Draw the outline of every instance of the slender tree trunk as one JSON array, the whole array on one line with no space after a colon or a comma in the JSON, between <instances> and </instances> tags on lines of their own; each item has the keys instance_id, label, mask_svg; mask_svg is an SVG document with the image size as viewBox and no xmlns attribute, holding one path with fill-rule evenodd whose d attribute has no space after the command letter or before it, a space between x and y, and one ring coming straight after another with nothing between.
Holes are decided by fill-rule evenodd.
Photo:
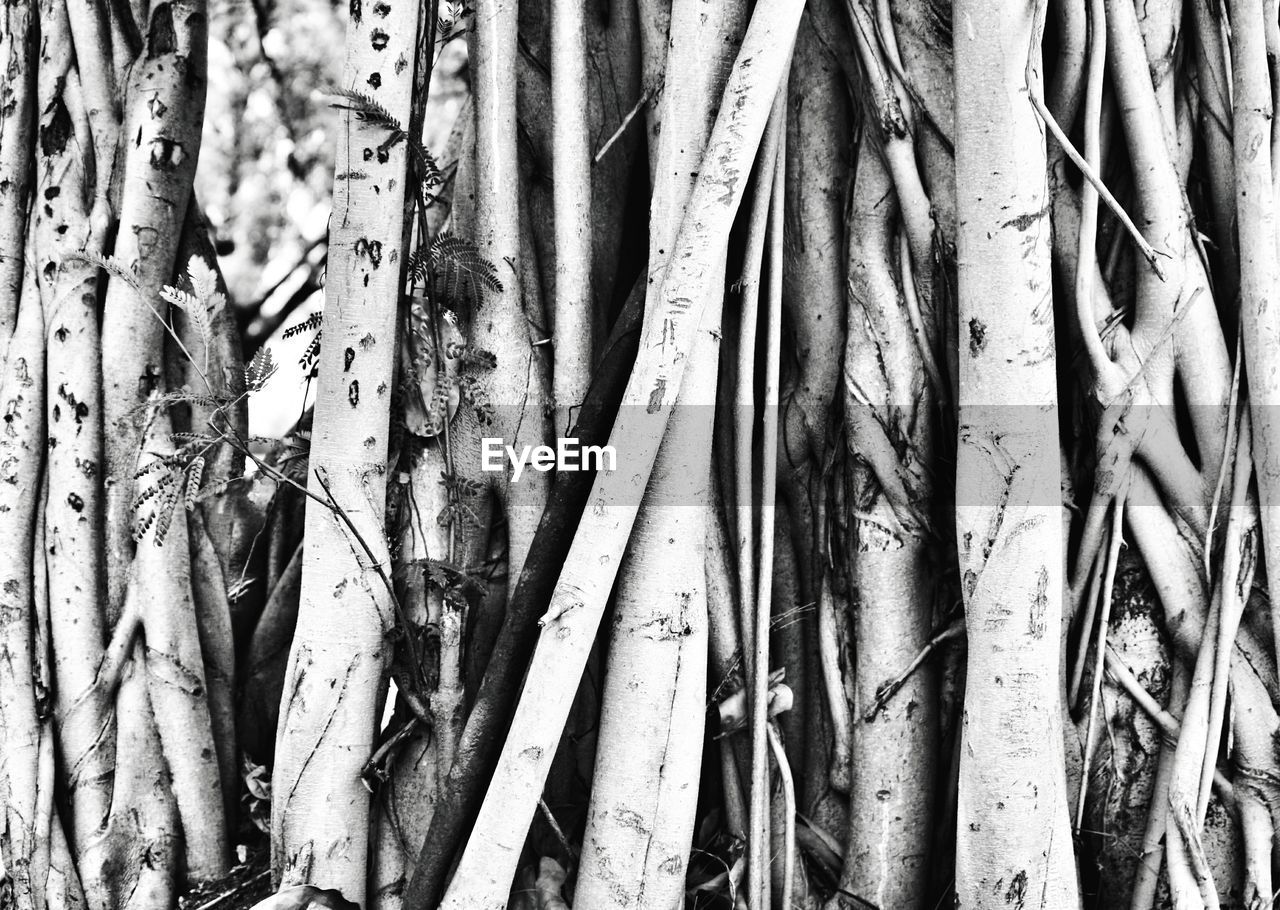
<instances>
[{"instance_id":1,"label":"slender tree trunk","mask_svg":"<svg viewBox=\"0 0 1280 910\"><path fill-rule=\"evenodd\" d=\"M930 581L930 502L934 433L932 410L937 402L908 311L907 298L917 293L909 271L902 268L909 254L896 235L897 213L890 178L875 146L869 141L862 146L849 217L850 312L845 357L845 396L849 449L854 456L852 553L855 702L849 767L850 805L843 888L882 907L924 907L928 900L928 863L937 747L937 681L932 667L920 667L905 683L902 691L883 694L880 688L902 670L928 642L933 622L934 589Z\"/></svg>"},{"instance_id":2,"label":"slender tree trunk","mask_svg":"<svg viewBox=\"0 0 1280 910\"><path fill-rule=\"evenodd\" d=\"M402 266L403 200L407 175L407 140L391 141L385 129L363 124L351 113L339 133L323 339L308 488L315 495L307 504L301 602L284 688L272 796L273 867L284 884L311 883L338 889L349 901L365 904L370 800L359 773L372 753L385 677L386 638L393 624L384 522L390 404ZM404 124L409 121L413 67L401 64L416 57L418 5L394 0L352 17L348 27L343 85L366 94Z\"/></svg>"},{"instance_id":3,"label":"slender tree trunk","mask_svg":"<svg viewBox=\"0 0 1280 910\"><path fill-rule=\"evenodd\" d=\"M684 886L685 862L693 832L704 725L699 707L705 699L707 608L700 542L705 541L719 340L719 315L724 269L722 258L707 283L708 299L681 391L623 561L608 652L599 737L610 746L597 754L575 903L596 907L667 907L678 902ZM725 40L743 14L736 4L725 3L709 16L699 4L677 0L672 9L672 37L665 72L669 81L662 97L662 130L652 208L648 290L650 305L659 300L676 234L696 176L694 171L714 122L710 99L722 94L735 44Z\"/></svg>"},{"instance_id":4,"label":"slender tree trunk","mask_svg":"<svg viewBox=\"0 0 1280 910\"><path fill-rule=\"evenodd\" d=\"M640 494L653 469L661 439L681 387L691 345L732 220L745 188L746 178L788 55L799 12L793 5L769 3L759 7L739 58L751 61L748 67L736 67L699 173L690 208L674 250L660 305L650 312L640 346L647 354L636 364L611 441L619 453L619 470L598 475L592 497L597 504L584 515L543 623L548 632L540 641L525 684L523 697L487 797L442 907L502 907L515 874L518 853L572 701L573 689L555 683L566 675L577 678L590 650L607 595L637 515Z\"/></svg>"},{"instance_id":5,"label":"slender tree trunk","mask_svg":"<svg viewBox=\"0 0 1280 910\"><path fill-rule=\"evenodd\" d=\"M1026 94L1027 55L1041 53L1031 6L960 1L955 6L957 220L959 225L960 412L956 520L969 649L960 767L956 892L965 907L1001 907L1025 898L1062 909L1080 906L1066 801L1059 673L1063 538L1059 516L1057 399L1045 181L1045 137Z\"/></svg>"},{"instance_id":6,"label":"slender tree trunk","mask_svg":"<svg viewBox=\"0 0 1280 910\"><path fill-rule=\"evenodd\" d=\"M31 182L33 128L35 124L37 26L35 0L26 1L5 6L0 13L0 65L4 78L0 93L0 339L7 341L15 329L22 288Z\"/></svg>"}]
</instances>

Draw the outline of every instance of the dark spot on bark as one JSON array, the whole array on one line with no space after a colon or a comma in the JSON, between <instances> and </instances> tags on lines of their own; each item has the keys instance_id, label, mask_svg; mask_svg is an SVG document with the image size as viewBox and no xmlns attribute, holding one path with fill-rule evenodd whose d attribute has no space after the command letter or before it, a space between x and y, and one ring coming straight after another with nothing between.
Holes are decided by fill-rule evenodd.
<instances>
[{"instance_id":1,"label":"dark spot on bark","mask_svg":"<svg viewBox=\"0 0 1280 910\"><path fill-rule=\"evenodd\" d=\"M46 264L42 270L43 279L47 282L51 282L53 281L57 271L57 265L55 262L51 261ZM59 340L64 340L60 338Z\"/></svg>"},{"instance_id":2,"label":"dark spot on bark","mask_svg":"<svg viewBox=\"0 0 1280 910\"><path fill-rule=\"evenodd\" d=\"M373 12L379 17L384 18L388 16L391 11L390 5L383 0L376 0L373 6Z\"/></svg>"},{"instance_id":3,"label":"dark spot on bark","mask_svg":"<svg viewBox=\"0 0 1280 910\"><path fill-rule=\"evenodd\" d=\"M379 146L376 151L377 162L384 164L389 161L389 150L384 146Z\"/></svg>"},{"instance_id":4,"label":"dark spot on bark","mask_svg":"<svg viewBox=\"0 0 1280 910\"><path fill-rule=\"evenodd\" d=\"M55 331L54 335L57 341L64 343L69 336L69 331L65 326L61 326Z\"/></svg>"},{"instance_id":5,"label":"dark spot on bark","mask_svg":"<svg viewBox=\"0 0 1280 910\"><path fill-rule=\"evenodd\" d=\"M349 347L344 350L344 372L348 372L353 364L355 357L355 352L353 348Z\"/></svg>"},{"instance_id":6,"label":"dark spot on bark","mask_svg":"<svg viewBox=\"0 0 1280 910\"><path fill-rule=\"evenodd\" d=\"M396 75L400 75L408 65L408 62L402 52L396 61L394 66Z\"/></svg>"},{"instance_id":7,"label":"dark spot on bark","mask_svg":"<svg viewBox=\"0 0 1280 910\"><path fill-rule=\"evenodd\" d=\"M352 407L358 406L359 400L359 385L358 380L352 380L349 386L348 393L348 399Z\"/></svg>"},{"instance_id":8,"label":"dark spot on bark","mask_svg":"<svg viewBox=\"0 0 1280 910\"><path fill-rule=\"evenodd\" d=\"M1046 631L1045 615L1047 611L1049 601L1047 595L1049 584L1049 575L1046 567L1040 566L1037 572L1037 588L1032 600L1029 622L1029 632L1034 639L1042 639Z\"/></svg>"},{"instance_id":9,"label":"dark spot on bark","mask_svg":"<svg viewBox=\"0 0 1280 910\"><path fill-rule=\"evenodd\" d=\"M68 111L60 95L53 101L51 114L47 123L40 128L40 141L42 153L47 156L55 156L63 151L72 132L72 122Z\"/></svg>"},{"instance_id":10,"label":"dark spot on bark","mask_svg":"<svg viewBox=\"0 0 1280 910\"><path fill-rule=\"evenodd\" d=\"M84 507L84 500L74 491L67 496L67 501L70 506L75 512L80 513Z\"/></svg>"},{"instance_id":11,"label":"dark spot on bark","mask_svg":"<svg viewBox=\"0 0 1280 910\"><path fill-rule=\"evenodd\" d=\"M153 8L151 15L147 45L147 56L149 60L174 52L177 46L172 7L168 2Z\"/></svg>"},{"instance_id":12,"label":"dark spot on bark","mask_svg":"<svg viewBox=\"0 0 1280 910\"><path fill-rule=\"evenodd\" d=\"M652 414L656 413L661 409L666 387L666 379L659 379L657 383L651 392L647 409L647 413Z\"/></svg>"},{"instance_id":13,"label":"dark spot on bark","mask_svg":"<svg viewBox=\"0 0 1280 910\"><path fill-rule=\"evenodd\" d=\"M140 260L147 260L155 250L160 238L160 234L155 228L147 226L134 226L135 240L138 250Z\"/></svg>"},{"instance_id":14,"label":"dark spot on bark","mask_svg":"<svg viewBox=\"0 0 1280 910\"><path fill-rule=\"evenodd\" d=\"M1005 902L1021 910L1024 904L1028 881L1027 871L1021 870L1014 876L1004 896Z\"/></svg>"},{"instance_id":15,"label":"dark spot on bark","mask_svg":"<svg viewBox=\"0 0 1280 910\"><path fill-rule=\"evenodd\" d=\"M380 266L383 258L382 247L381 241L367 239L362 237L355 242L354 247L354 251L357 256L366 257L370 260L372 267L376 269Z\"/></svg>"},{"instance_id":16,"label":"dark spot on bark","mask_svg":"<svg viewBox=\"0 0 1280 910\"><path fill-rule=\"evenodd\" d=\"M172 171L181 166L186 157L185 149L181 143L160 137L156 137L150 144L150 162L152 166L161 171Z\"/></svg>"},{"instance_id":17,"label":"dark spot on bark","mask_svg":"<svg viewBox=\"0 0 1280 910\"><path fill-rule=\"evenodd\" d=\"M149 113L153 119L158 119L163 117L167 112L168 108L158 96L152 96L147 103Z\"/></svg>"},{"instance_id":18,"label":"dark spot on bark","mask_svg":"<svg viewBox=\"0 0 1280 910\"><path fill-rule=\"evenodd\" d=\"M59 405L55 404L52 409L51 417L54 422L60 422L61 414L61 410ZM6 416L6 420L10 419L8 414Z\"/></svg>"},{"instance_id":19,"label":"dark spot on bark","mask_svg":"<svg viewBox=\"0 0 1280 910\"><path fill-rule=\"evenodd\" d=\"M970 339L969 346L971 356L975 358L979 356L985 348L987 327L983 322L975 317L970 319L969 328Z\"/></svg>"},{"instance_id":20,"label":"dark spot on bark","mask_svg":"<svg viewBox=\"0 0 1280 910\"><path fill-rule=\"evenodd\" d=\"M362 0L350 0L349 15L351 22L357 24L361 22L362 18Z\"/></svg>"},{"instance_id":21,"label":"dark spot on bark","mask_svg":"<svg viewBox=\"0 0 1280 910\"><path fill-rule=\"evenodd\" d=\"M365 161L369 161L373 159L374 153L372 148L365 147L362 151L362 159Z\"/></svg>"},{"instance_id":22,"label":"dark spot on bark","mask_svg":"<svg viewBox=\"0 0 1280 910\"><path fill-rule=\"evenodd\" d=\"M15 595L19 593L20 585L16 579L10 578L5 581L4 588L5 593L9 595Z\"/></svg>"},{"instance_id":23,"label":"dark spot on bark","mask_svg":"<svg viewBox=\"0 0 1280 910\"><path fill-rule=\"evenodd\" d=\"M1025 213L1003 223L1000 227L1013 227L1020 231L1025 231L1038 223L1045 214L1045 210Z\"/></svg>"},{"instance_id":24,"label":"dark spot on bark","mask_svg":"<svg viewBox=\"0 0 1280 910\"><path fill-rule=\"evenodd\" d=\"M381 87L382 82L380 73L376 72L372 72L367 79L367 82L372 88L377 89Z\"/></svg>"},{"instance_id":25,"label":"dark spot on bark","mask_svg":"<svg viewBox=\"0 0 1280 910\"><path fill-rule=\"evenodd\" d=\"M61 191L59 186L50 186L44 192L44 196L46 200L51 200L57 198Z\"/></svg>"},{"instance_id":26,"label":"dark spot on bark","mask_svg":"<svg viewBox=\"0 0 1280 910\"><path fill-rule=\"evenodd\" d=\"M381 51L385 49L389 42L389 36L387 32L381 29L375 29L371 33L371 45L375 51Z\"/></svg>"}]
</instances>

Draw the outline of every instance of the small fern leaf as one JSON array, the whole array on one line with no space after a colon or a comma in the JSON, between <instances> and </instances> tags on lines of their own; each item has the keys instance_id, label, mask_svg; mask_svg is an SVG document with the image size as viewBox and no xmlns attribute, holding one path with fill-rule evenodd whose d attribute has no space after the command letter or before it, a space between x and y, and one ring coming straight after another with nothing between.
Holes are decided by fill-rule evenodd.
<instances>
[{"instance_id":1,"label":"small fern leaf","mask_svg":"<svg viewBox=\"0 0 1280 910\"><path fill-rule=\"evenodd\" d=\"M115 256L104 256L92 253L76 252L69 255L68 259L85 263L96 267L125 282L138 292L142 289L137 275L129 265Z\"/></svg>"},{"instance_id":2,"label":"small fern leaf","mask_svg":"<svg viewBox=\"0 0 1280 910\"><path fill-rule=\"evenodd\" d=\"M357 120L386 129L396 134L403 134L404 131L396 117L377 101L370 96L355 90L339 88L332 93L342 100L330 102L333 108L352 111Z\"/></svg>"},{"instance_id":3,"label":"small fern leaf","mask_svg":"<svg viewBox=\"0 0 1280 910\"><path fill-rule=\"evenodd\" d=\"M205 467L205 460L203 456L196 456L186 468L185 507L188 512L193 510L198 500Z\"/></svg>"},{"instance_id":4,"label":"small fern leaf","mask_svg":"<svg viewBox=\"0 0 1280 910\"><path fill-rule=\"evenodd\" d=\"M317 373L322 337L322 332L317 332L308 345L303 354L298 361L308 379L312 377Z\"/></svg>"},{"instance_id":5,"label":"small fern leaf","mask_svg":"<svg viewBox=\"0 0 1280 910\"><path fill-rule=\"evenodd\" d=\"M436 160L427 147L422 142L415 142L410 145L419 170L424 196L429 189L440 185L443 181L443 176Z\"/></svg>"},{"instance_id":6,"label":"small fern leaf","mask_svg":"<svg viewBox=\"0 0 1280 910\"><path fill-rule=\"evenodd\" d=\"M162 546L169 530L180 499L176 489L171 495L166 497L157 504L153 541L154 545L158 547Z\"/></svg>"},{"instance_id":7,"label":"small fern leaf","mask_svg":"<svg viewBox=\"0 0 1280 910\"><path fill-rule=\"evenodd\" d=\"M319 331L321 327L323 314L320 310L311 314L305 319L298 323L285 329L282 333L282 339L289 339L311 331Z\"/></svg>"},{"instance_id":8,"label":"small fern leaf","mask_svg":"<svg viewBox=\"0 0 1280 910\"><path fill-rule=\"evenodd\" d=\"M217 275L213 268L200 256L192 256L188 262L187 273L195 297L208 307L222 297L217 288Z\"/></svg>"},{"instance_id":9,"label":"small fern leaf","mask_svg":"<svg viewBox=\"0 0 1280 910\"><path fill-rule=\"evenodd\" d=\"M250 392L256 392L261 390L278 369L273 360L271 349L265 346L257 351L250 363L245 369L245 387Z\"/></svg>"},{"instance_id":10,"label":"small fern leaf","mask_svg":"<svg viewBox=\"0 0 1280 910\"><path fill-rule=\"evenodd\" d=\"M212 340L212 331L210 315L207 306L197 295L167 285L161 288L160 295L165 301L183 311L192 326L196 331L206 349Z\"/></svg>"}]
</instances>

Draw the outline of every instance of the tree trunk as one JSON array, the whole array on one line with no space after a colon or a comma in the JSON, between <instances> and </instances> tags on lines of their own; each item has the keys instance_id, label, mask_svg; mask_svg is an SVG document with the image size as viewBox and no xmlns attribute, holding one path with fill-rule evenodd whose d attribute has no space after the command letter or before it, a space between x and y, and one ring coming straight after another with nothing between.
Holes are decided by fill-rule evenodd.
<instances>
[{"instance_id":1,"label":"tree trunk","mask_svg":"<svg viewBox=\"0 0 1280 910\"><path fill-rule=\"evenodd\" d=\"M282 884L312 883L339 890L346 899L365 905L370 799L359 773L373 751L379 707L385 688L387 638L394 623L386 562L385 511L389 416L401 281L403 212L409 137L396 141L386 130L347 114L338 155L320 372L312 445L300 609L284 686L272 797L273 869ZM343 85L356 87L402 123L408 123L414 70L402 62L415 59L418 6L392 1L351 19L347 38Z\"/></svg>"},{"instance_id":2,"label":"tree trunk","mask_svg":"<svg viewBox=\"0 0 1280 910\"><path fill-rule=\"evenodd\" d=\"M1057 508L1059 466L1052 299L1044 177L1044 135L1024 91L1028 49L1040 53L1032 8L1020 5L992 6L961 0L954 7L956 86L956 168L961 342L956 524L969 646L960 765L956 892L965 907L998 907L1029 897L1050 907L1079 907L1067 810L1059 674L1063 539Z\"/></svg>"}]
</instances>

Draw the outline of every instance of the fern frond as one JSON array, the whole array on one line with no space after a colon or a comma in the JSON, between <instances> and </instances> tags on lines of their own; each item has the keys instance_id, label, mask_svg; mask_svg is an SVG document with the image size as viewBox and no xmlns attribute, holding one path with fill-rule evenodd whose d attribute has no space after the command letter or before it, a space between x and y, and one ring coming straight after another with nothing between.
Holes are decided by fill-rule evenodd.
<instances>
[{"instance_id":1,"label":"fern frond","mask_svg":"<svg viewBox=\"0 0 1280 910\"><path fill-rule=\"evenodd\" d=\"M318 361L320 353L322 338L322 332L318 332L311 340L303 354L299 359L299 363L307 377L312 377L318 369Z\"/></svg>"},{"instance_id":2,"label":"fern frond","mask_svg":"<svg viewBox=\"0 0 1280 910\"><path fill-rule=\"evenodd\" d=\"M111 276L123 280L133 288L140 291L141 287L138 277L131 266L114 256L104 256L89 252L78 251L70 254L66 258L73 261L77 261L94 266L106 272Z\"/></svg>"},{"instance_id":3,"label":"fern frond","mask_svg":"<svg viewBox=\"0 0 1280 910\"><path fill-rule=\"evenodd\" d=\"M245 386L248 392L256 392L261 390L278 369L273 360L271 349L265 346L258 350L249 364L245 369Z\"/></svg>"},{"instance_id":4,"label":"fern frond","mask_svg":"<svg viewBox=\"0 0 1280 910\"><path fill-rule=\"evenodd\" d=\"M443 175L434 157L424 144L420 142L415 142L410 145L411 150L420 172L420 178L422 185L422 190L425 197L429 189L440 185L443 181Z\"/></svg>"},{"instance_id":5,"label":"fern frond","mask_svg":"<svg viewBox=\"0 0 1280 910\"><path fill-rule=\"evenodd\" d=\"M316 311L300 322L282 331L282 339L289 339L310 331L320 331L323 318L323 311Z\"/></svg>"},{"instance_id":6,"label":"fern frond","mask_svg":"<svg viewBox=\"0 0 1280 910\"><path fill-rule=\"evenodd\" d=\"M205 460L203 456L196 456L188 465L186 471L185 498L185 507L187 511L193 510L197 502L205 466Z\"/></svg>"},{"instance_id":7,"label":"fern frond","mask_svg":"<svg viewBox=\"0 0 1280 910\"><path fill-rule=\"evenodd\" d=\"M432 272L447 286L470 282L476 287L483 287L495 293L501 292L503 287L494 264L485 258L473 242L447 232L442 232L432 242L429 249L429 261Z\"/></svg>"},{"instance_id":8,"label":"fern frond","mask_svg":"<svg viewBox=\"0 0 1280 910\"><path fill-rule=\"evenodd\" d=\"M165 301L183 311L201 339L207 350L212 340L211 318L206 305L195 295L168 285L164 285L161 290L160 295Z\"/></svg>"},{"instance_id":9,"label":"fern frond","mask_svg":"<svg viewBox=\"0 0 1280 910\"><path fill-rule=\"evenodd\" d=\"M332 93L344 100L331 102L332 107L351 111L358 120L402 135L404 131L397 118L376 100L370 96L356 90L339 88Z\"/></svg>"},{"instance_id":10,"label":"fern frond","mask_svg":"<svg viewBox=\"0 0 1280 910\"><path fill-rule=\"evenodd\" d=\"M225 304L225 300L217 288L217 273L202 257L194 255L188 260L187 271L187 276L192 286L193 295L208 307L219 301Z\"/></svg>"}]
</instances>

